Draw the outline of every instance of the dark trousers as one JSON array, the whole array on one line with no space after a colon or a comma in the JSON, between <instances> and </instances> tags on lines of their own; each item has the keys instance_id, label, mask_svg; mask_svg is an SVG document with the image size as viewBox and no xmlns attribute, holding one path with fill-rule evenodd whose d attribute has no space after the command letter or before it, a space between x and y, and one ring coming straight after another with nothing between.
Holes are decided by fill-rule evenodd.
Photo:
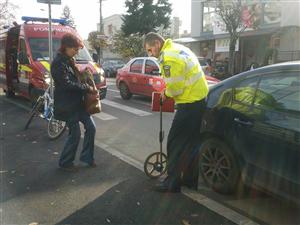
<instances>
[{"instance_id":1,"label":"dark trousers","mask_svg":"<svg viewBox=\"0 0 300 225\"><path fill-rule=\"evenodd\" d=\"M181 184L181 182L193 184L197 183L198 179L198 158L197 156L199 144L198 142L200 131L201 121L205 106L205 99L193 103L181 104L177 104L177 110L172 123L168 137L167 144L168 163L167 166L168 176L171 181L175 186Z\"/></svg>"},{"instance_id":2,"label":"dark trousers","mask_svg":"<svg viewBox=\"0 0 300 225\"><path fill-rule=\"evenodd\" d=\"M64 167L70 166L73 164L80 139L81 134L79 122L83 123L85 129L85 133L83 143L83 147L80 156L81 161L89 164L93 162L94 158L94 142L96 130L95 124L91 116L85 111L75 112L66 122L69 129L69 133L65 143L64 148L61 154L59 162L59 166Z\"/></svg>"}]
</instances>

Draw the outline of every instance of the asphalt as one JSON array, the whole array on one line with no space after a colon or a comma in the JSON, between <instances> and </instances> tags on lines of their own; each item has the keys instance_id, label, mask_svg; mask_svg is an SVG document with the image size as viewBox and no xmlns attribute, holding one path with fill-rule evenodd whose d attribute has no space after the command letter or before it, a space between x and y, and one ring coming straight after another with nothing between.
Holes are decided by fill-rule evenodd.
<instances>
[{"instance_id":1,"label":"asphalt","mask_svg":"<svg viewBox=\"0 0 300 225\"><path fill-rule=\"evenodd\" d=\"M147 178L143 172L124 162L100 148L96 146L95 151L96 168L89 168L75 161L80 167L78 172L66 172L58 169L58 159L65 140L66 134L54 141L48 139L46 131L46 122L40 118L35 118L27 131L23 129L28 116L28 111L4 100L5 96L0 96L0 154L1 158L0 173L1 178L0 197L0 224L124 224L181 224L185 225L192 224L233 224L232 222L210 210L197 202L180 193L172 194L164 194L153 191L154 181Z\"/></svg>"}]
</instances>

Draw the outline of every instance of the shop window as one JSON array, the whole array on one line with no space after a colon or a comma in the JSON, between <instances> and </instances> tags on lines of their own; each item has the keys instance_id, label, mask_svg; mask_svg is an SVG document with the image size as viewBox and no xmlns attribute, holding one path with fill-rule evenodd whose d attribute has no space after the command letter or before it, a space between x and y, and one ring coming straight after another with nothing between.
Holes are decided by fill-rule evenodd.
<instances>
[{"instance_id":1,"label":"shop window","mask_svg":"<svg viewBox=\"0 0 300 225\"><path fill-rule=\"evenodd\" d=\"M203 32L206 32L213 31L213 20L215 11L215 7L213 2L206 2L204 3L203 4Z\"/></svg>"}]
</instances>

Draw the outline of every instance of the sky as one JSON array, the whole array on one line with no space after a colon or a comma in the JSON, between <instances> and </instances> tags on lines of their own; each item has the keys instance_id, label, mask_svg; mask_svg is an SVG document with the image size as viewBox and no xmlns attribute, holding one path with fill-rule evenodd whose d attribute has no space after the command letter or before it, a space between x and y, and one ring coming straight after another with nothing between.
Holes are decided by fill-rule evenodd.
<instances>
[{"instance_id":1,"label":"sky","mask_svg":"<svg viewBox=\"0 0 300 225\"><path fill-rule=\"evenodd\" d=\"M63 7L68 4L71 10L71 14L74 18L77 29L79 33L83 39L87 39L88 33L97 29L95 24L99 23L99 0L61 0L62 5L52 5L51 8L52 14L51 12L52 18L58 18L61 16ZM16 16L17 22L21 22L21 16L29 16L48 17L48 4L38 3L37 4L37 0L9 0L13 3L19 7L16 10ZM172 17L175 16L179 17L182 22L180 29L180 33L183 33L184 29L190 32L191 28L191 0L168 0L172 5ZM126 13L125 0L102 0L102 10L103 18L107 17L114 14L122 14Z\"/></svg>"}]
</instances>

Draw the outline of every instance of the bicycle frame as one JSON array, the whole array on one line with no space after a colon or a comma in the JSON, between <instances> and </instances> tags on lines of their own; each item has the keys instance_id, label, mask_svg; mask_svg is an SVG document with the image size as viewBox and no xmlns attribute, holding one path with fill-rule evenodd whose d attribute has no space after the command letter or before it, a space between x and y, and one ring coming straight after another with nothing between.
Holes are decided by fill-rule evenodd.
<instances>
[{"instance_id":1,"label":"bicycle frame","mask_svg":"<svg viewBox=\"0 0 300 225\"><path fill-rule=\"evenodd\" d=\"M48 86L48 87L45 91L42 97L44 102L44 108L43 112L42 117L43 118L49 121L53 115L53 104L54 100L51 98L50 93L50 86Z\"/></svg>"}]
</instances>

